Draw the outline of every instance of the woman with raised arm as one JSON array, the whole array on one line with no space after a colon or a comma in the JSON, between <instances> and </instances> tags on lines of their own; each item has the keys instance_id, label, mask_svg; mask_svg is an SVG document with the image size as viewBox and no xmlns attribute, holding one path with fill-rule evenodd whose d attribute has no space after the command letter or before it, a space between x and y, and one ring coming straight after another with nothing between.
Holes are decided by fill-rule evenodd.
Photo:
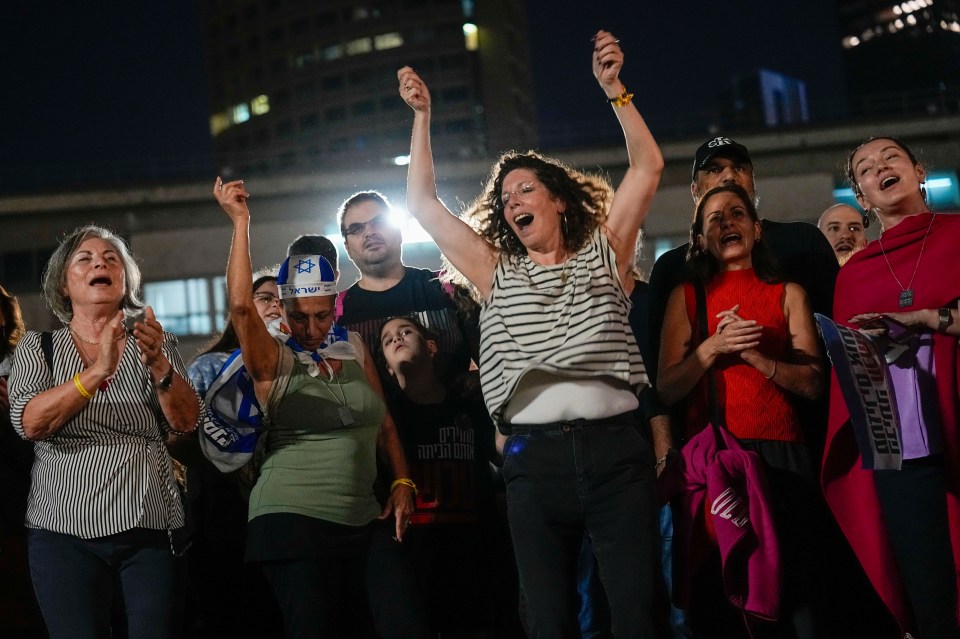
<instances>
[{"instance_id":1,"label":"woman with raised arm","mask_svg":"<svg viewBox=\"0 0 960 639\"><path fill-rule=\"evenodd\" d=\"M410 478L397 431L384 406L383 395L375 365L358 334L350 333L348 338L325 345L333 320L336 292L335 272L327 260L319 255L290 255L280 269L278 282L282 319L290 334L276 337L268 331L250 294L251 268L249 249L249 196L242 181L223 183L218 177L213 194L233 224L233 238L227 270L229 311L266 425L264 454L259 477L250 495L246 560L259 563L280 605L288 637L339 637L338 624L346 613L352 628L365 613L364 575L370 534L378 519L394 516L394 536L401 541L413 510L414 483ZM386 504L381 511L373 490L378 447L396 475Z\"/></svg>"},{"instance_id":2,"label":"woman with raised arm","mask_svg":"<svg viewBox=\"0 0 960 639\"><path fill-rule=\"evenodd\" d=\"M183 526L183 509L164 441L168 434L179 435L195 430L201 414L200 400L188 382L175 337L163 331L152 310L140 298L141 272L123 240L105 227L83 226L68 234L51 256L42 281L46 302L65 326L51 333L27 332L17 347L9 383L12 425L22 437L34 441L35 459L26 519L30 565L35 592L51 637L111 637L111 616L120 610L128 637L176 637L183 602L169 531Z\"/></svg>"},{"instance_id":3,"label":"woman with raised arm","mask_svg":"<svg viewBox=\"0 0 960 639\"><path fill-rule=\"evenodd\" d=\"M854 327L869 323L889 328L891 319L909 328L895 339L908 347L887 366L900 426L901 460L900 469L865 470L854 427L835 374L821 480L827 501L871 582L903 630L917 637L958 637L958 579L960 575L960 367L958 300L960 296L960 270L955 253L960 242L960 216L932 213L925 199L926 170L908 146L893 137L869 138L848 156L847 177L864 212L875 215L882 229L880 238L852 256L841 270L836 283L834 319Z\"/></svg>"},{"instance_id":4,"label":"woman with raised arm","mask_svg":"<svg viewBox=\"0 0 960 639\"><path fill-rule=\"evenodd\" d=\"M624 56L614 35L602 30L593 37L592 66L596 77L624 131L630 164L615 195L605 179L581 173L535 153L506 152L493 167L485 189L468 212L478 230L451 214L437 196L429 132L431 96L424 82L409 66L398 71L400 95L414 111L407 205L449 260L482 294L480 375L487 408L506 440L503 473L507 486L508 512L530 635L550 637L580 636L577 620L576 567L584 532L590 537L610 603L613 633L619 637L650 636L656 534L653 460L650 446L636 428L637 389L648 381L627 319L634 249L638 232L653 197L664 164L658 148L619 77Z\"/></svg>"}]
</instances>

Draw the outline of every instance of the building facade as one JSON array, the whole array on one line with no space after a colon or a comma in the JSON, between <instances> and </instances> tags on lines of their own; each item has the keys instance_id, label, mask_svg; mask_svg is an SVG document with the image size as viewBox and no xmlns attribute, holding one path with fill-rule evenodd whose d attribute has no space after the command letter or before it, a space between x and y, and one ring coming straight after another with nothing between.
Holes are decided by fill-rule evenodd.
<instances>
[{"instance_id":1,"label":"building facade","mask_svg":"<svg viewBox=\"0 0 960 639\"><path fill-rule=\"evenodd\" d=\"M434 147L438 159L487 157L505 147L535 148L537 138L523 4L506 0L391 0L360 3L350 0L307 1L303 0L204 0L201 9L215 159L225 176L247 176L322 170L347 166L374 169L401 162L409 151L410 111L397 94L396 71L407 64L422 75L432 94Z\"/></svg>"}]
</instances>

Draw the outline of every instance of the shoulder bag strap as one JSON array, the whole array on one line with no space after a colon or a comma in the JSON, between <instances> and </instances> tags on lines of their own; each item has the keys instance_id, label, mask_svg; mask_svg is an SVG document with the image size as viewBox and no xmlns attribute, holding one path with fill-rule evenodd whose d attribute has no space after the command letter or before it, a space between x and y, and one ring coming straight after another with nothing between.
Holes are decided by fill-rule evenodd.
<instances>
[{"instance_id":1,"label":"shoulder bag strap","mask_svg":"<svg viewBox=\"0 0 960 639\"><path fill-rule=\"evenodd\" d=\"M48 368L53 373L53 341L52 332L45 331L40 333L40 344L43 355Z\"/></svg>"},{"instance_id":2,"label":"shoulder bag strap","mask_svg":"<svg viewBox=\"0 0 960 639\"><path fill-rule=\"evenodd\" d=\"M724 441L718 429L723 427L718 404L715 372L712 366L705 374L707 383L710 418L719 449L725 448ZM699 336L701 344L707 338L708 334L706 294L704 284L698 280L693 280L692 284L694 288L696 301L696 310Z\"/></svg>"}]
</instances>

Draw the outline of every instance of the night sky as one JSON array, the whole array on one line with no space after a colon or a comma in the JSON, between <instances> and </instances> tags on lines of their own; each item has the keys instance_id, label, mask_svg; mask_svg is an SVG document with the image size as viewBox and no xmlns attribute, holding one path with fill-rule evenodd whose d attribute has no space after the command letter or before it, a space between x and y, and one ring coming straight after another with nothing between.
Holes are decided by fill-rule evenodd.
<instances>
[{"instance_id":1,"label":"night sky","mask_svg":"<svg viewBox=\"0 0 960 639\"><path fill-rule=\"evenodd\" d=\"M0 18L0 46L4 112L0 120L0 193L74 183L77 174L99 173L103 182L143 178L149 181L205 174L212 167L198 9L196 1L68 3L45 0L5 0ZM590 72L591 34L603 26L621 38L626 60L622 77L654 131L661 138L676 137L679 127L705 130L716 97L733 76L765 67L806 81L814 118L825 102L842 99L844 84L833 0L808 0L802 3L772 3L759 0L728 0L724 2L558 2L554 0L528 0L528 27L542 143L546 149L565 146L576 132L593 127L616 135L616 125Z\"/></svg>"}]
</instances>

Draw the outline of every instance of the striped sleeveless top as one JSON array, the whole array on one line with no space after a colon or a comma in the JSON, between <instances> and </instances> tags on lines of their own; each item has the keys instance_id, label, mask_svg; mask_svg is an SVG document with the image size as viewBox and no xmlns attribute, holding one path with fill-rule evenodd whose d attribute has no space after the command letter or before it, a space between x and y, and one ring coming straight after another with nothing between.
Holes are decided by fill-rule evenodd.
<instances>
[{"instance_id":1,"label":"striped sleeveless top","mask_svg":"<svg viewBox=\"0 0 960 639\"><path fill-rule=\"evenodd\" d=\"M568 377L590 377L609 376L638 387L648 382L641 356L627 319L630 303L617 275L615 254L599 227L584 247L562 265L546 266L536 264L527 255L511 258L502 253L495 273L491 296L482 307L480 317L480 380L487 408L495 421L500 421L504 408L526 372L537 370Z\"/></svg>"}]
</instances>

